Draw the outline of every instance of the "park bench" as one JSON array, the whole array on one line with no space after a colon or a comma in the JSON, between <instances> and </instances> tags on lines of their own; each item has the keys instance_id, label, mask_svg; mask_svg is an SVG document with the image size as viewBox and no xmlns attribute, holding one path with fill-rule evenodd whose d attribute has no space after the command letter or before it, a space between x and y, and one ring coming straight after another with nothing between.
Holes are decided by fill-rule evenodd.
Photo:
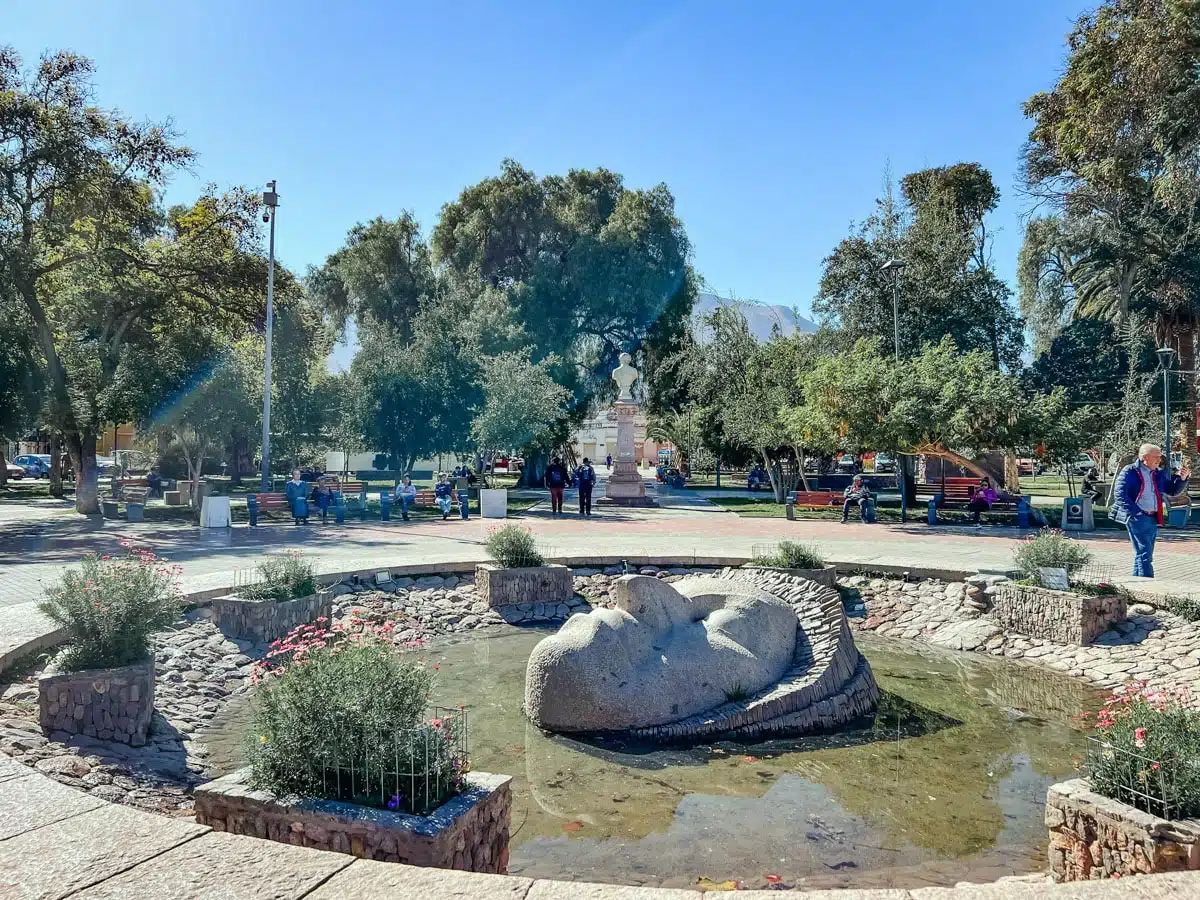
<instances>
[{"instance_id":1,"label":"park bench","mask_svg":"<svg viewBox=\"0 0 1200 900\"><path fill-rule=\"evenodd\" d=\"M841 492L817 490L819 491L793 491L790 496L790 502L793 507L800 508L815 509L835 507L840 507L843 500Z\"/></svg>"},{"instance_id":2,"label":"park bench","mask_svg":"<svg viewBox=\"0 0 1200 900\"><path fill-rule=\"evenodd\" d=\"M949 508L958 509L967 509L971 497L980 482L977 477L948 477L943 483L921 484L915 485L915 491L918 502L928 502L928 524L933 525L937 524L937 510ZM1029 527L1031 518L1029 497L1022 495L1012 497L1002 497L993 503L989 511L1014 511L1017 516L1017 527Z\"/></svg>"},{"instance_id":3,"label":"park bench","mask_svg":"<svg viewBox=\"0 0 1200 900\"><path fill-rule=\"evenodd\" d=\"M148 490L148 480L144 477L119 478L114 476L111 483L111 490L114 500L128 500L128 492L141 492L141 502L144 502L145 496Z\"/></svg>"},{"instance_id":4,"label":"park bench","mask_svg":"<svg viewBox=\"0 0 1200 900\"><path fill-rule=\"evenodd\" d=\"M418 489L413 506L430 507L436 507L436 492L432 489ZM451 507L455 506L459 503L457 490L453 490L451 497Z\"/></svg>"}]
</instances>

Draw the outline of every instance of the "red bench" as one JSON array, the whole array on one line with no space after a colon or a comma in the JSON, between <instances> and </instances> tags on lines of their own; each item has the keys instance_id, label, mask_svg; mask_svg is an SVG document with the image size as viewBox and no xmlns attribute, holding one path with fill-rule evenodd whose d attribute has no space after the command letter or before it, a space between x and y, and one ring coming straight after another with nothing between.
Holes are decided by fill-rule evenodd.
<instances>
[{"instance_id":1,"label":"red bench","mask_svg":"<svg viewBox=\"0 0 1200 900\"><path fill-rule=\"evenodd\" d=\"M833 491L794 491L791 495L791 502L794 507L815 509L824 508L839 507L843 500L842 493Z\"/></svg>"}]
</instances>

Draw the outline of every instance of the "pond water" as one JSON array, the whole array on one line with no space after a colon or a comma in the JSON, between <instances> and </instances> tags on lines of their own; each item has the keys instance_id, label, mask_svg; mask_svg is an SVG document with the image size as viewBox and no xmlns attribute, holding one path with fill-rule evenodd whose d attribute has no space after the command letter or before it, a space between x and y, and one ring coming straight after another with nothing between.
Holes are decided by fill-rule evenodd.
<instances>
[{"instance_id":1,"label":"pond water","mask_svg":"<svg viewBox=\"0 0 1200 900\"><path fill-rule=\"evenodd\" d=\"M1077 681L1022 664L869 636L856 636L886 696L875 719L836 734L747 746L721 742L685 750L593 745L544 734L526 721L521 710L526 659L543 632L505 628L490 635L435 645L424 656L440 664L435 703L468 706L473 768L514 775L510 873L534 877L682 887L732 880L754 888L775 881L803 887L904 887L986 880L1045 868L1047 833L1043 820L1046 787L1073 773L1084 739L1072 719L1098 705L1095 693ZM216 775L234 769L247 716L245 699L231 703L205 739Z\"/></svg>"}]
</instances>

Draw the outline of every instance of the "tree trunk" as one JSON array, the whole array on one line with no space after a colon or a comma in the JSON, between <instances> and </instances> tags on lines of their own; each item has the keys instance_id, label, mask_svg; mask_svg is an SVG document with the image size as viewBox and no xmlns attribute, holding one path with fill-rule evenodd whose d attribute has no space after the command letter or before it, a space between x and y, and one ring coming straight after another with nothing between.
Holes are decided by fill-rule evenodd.
<instances>
[{"instance_id":1,"label":"tree trunk","mask_svg":"<svg viewBox=\"0 0 1200 900\"><path fill-rule=\"evenodd\" d=\"M2 444L0 444L0 488L4 488L7 487L8 478L7 469L7 461Z\"/></svg>"},{"instance_id":2,"label":"tree trunk","mask_svg":"<svg viewBox=\"0 0 1200 900\"><path fill-rule=\"evenodd\" d=\"M60 437L57 432L51 432L50 455L51 459L49 477L49 492L52 497L59 498L64 497L63 478L63 473L61 460L62 450Z\"/></svg>"},{"instance_id":3,"label":"tree trunk","mask_svg":"<svg viewBox=\"0 0 1200 900\"><path fill-rule=\"evenodd\" d=\"M1004 485L1006 492L1013 494L1020 494L1019 467L1018 459L1015 452L1005 452L1004 463Z\"/></svg>"},{"instance_id":4,"label":"tree trunk","mask_svg":"<svg viewBox=\"0 0 1200 900\"><path fill-rule=\"evenodd\" d=\"M715 473L715 485L718 490L721 486L721 460L718 456L716 460Z\"/></svg>"},{"instance_id":5,"label":"tree trunk","mask_svg":"<svg viewBox=\"0 0 1200 900\"><path fill-rule=\"evenodd\" d=\"M1198 403L1197 376L1188 374L1180 376L1186 400L1186 416L1181 430L1182 450L1182 460L1184 465L1194 470L1197 458L1196 429ZM1192 372L1195 368L1195 328L1188 328L1180 331L1178 341L1179 369L1184 372Z\"/></svg>"},{"instance_id":6,"label":"tree trunk","mask_svg":"<svg viewBox=\"0 0 1200 900\"><path fill-rule=\"evenodd\" d=\"M539 450L525 455L525 463L520 484L523 487L531 488L542 487L544 483L544 472L549 459L545 451Z\"/></svg>"},{"instance_id":7,"label":"tree trunk","mask_svg":"<svg viewBox=\"0 0 1200 900\"><path fill-rule=\"evenodd\" d=\"M86 428L81 432L67 434L68 449L74 469L76 488L76 512L87 515L96 515L100 513L100 506L97 463L96 458L96 432L90 428Z\"/></svg>"}]
</instances>

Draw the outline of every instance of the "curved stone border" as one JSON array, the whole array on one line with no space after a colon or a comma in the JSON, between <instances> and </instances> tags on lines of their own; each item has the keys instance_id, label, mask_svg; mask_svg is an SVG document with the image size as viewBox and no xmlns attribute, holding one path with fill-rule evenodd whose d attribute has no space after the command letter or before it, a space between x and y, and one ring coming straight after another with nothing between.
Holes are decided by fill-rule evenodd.
<instances>
[{"instance_id":1,"label":"curved stone border","mask_svg":"<svg viewBox=\"0 0 1200 900\"><path fill-rule=\"evenodd\" d=\"M792 667L775 685L744 701L726 703L712 710L666 725L633 730L634 737L659 741L720 737L761 740L768 737L831 728L872 711L880 695L869 665L856 648L838 591L776 569L759 568L741 569L726 568L712 576L720 579L746 581L791 604L806 640L797 644Z\"/></svg>"}]
</instances>

